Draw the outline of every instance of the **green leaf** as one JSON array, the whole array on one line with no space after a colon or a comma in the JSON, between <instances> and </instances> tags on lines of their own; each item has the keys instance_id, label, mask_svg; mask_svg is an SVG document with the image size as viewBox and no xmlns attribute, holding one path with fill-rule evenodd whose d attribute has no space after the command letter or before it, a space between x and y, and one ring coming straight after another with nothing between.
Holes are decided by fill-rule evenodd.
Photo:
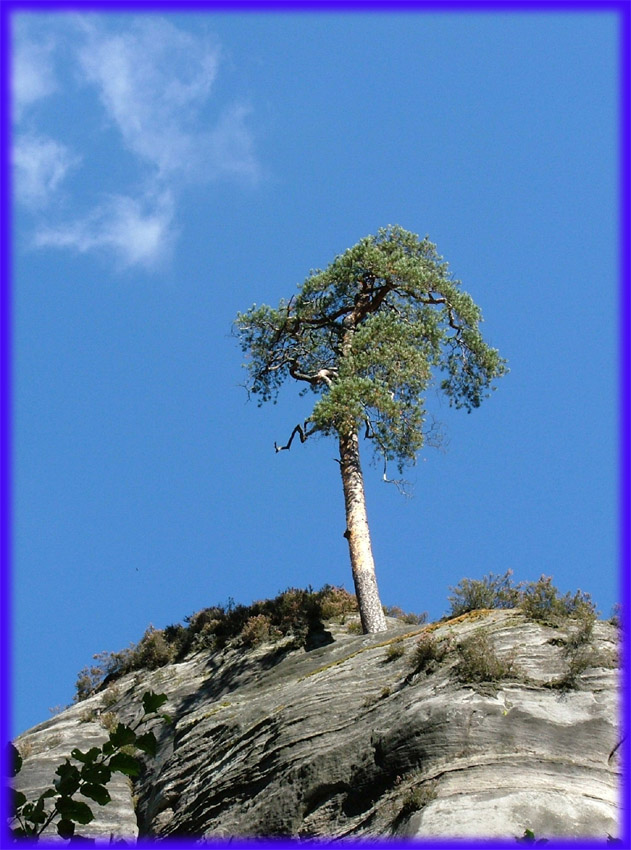
<instances>
[{"instance_id":1,"label":"green leaf","mask_svg":"<svg viewBox=\"0 0 631 850\"><path fill-rule=\"evenodd\" d=\"M92 784L105 784L110 781L112 772L108 765L101 763L95 764L84 764L81 770L81 778L85 783Z\"/></svg>"},{"instance_id":2,"label":"green leaf","mask_svg":"<svg viewBox=\"0 0 631 850\"><path fill-rule=\"evenodd\" d=\"M140 772L140 763L136 757L123 753L117 753L112 758L110 762L110 767L113 772L120 772L129 776L138 776Z\"/></svg>"},{"instance_id":3,"label":"green leaf","mask_svg":"<svg viewBox=\"0 0 631 850\"><path fill-rule=\"evenodd\" d=\"M136 746L151 757L155 757L157 750L157 741L154 733L150 731L137 738L136 742Z\"/></svg>"},{"instance_id":4,"label":"green leaf","mask_svg":"<svg viewBox=\"0 0 631 850\"><path fill-rule=\"evenodd\" d=\"M80 789L80 793L92 799L100 805L105 805L111 801L111 797L107 789L103 785L86 783Z\"/></svg>"},{"instance_id":5,"label":"green leaf","mask_svg":"<svg viewBox=\"0 0 631 850\"><path fill-rule=\"evenodd\" d=\"M56 809L63 819L71 820L81 824L86 824L92 821L94 818L91 808L85 803L75 800L68 796L61 796L56 803Z\"/></svg>"},{"instance_id":6,"label":"green leaf","mask_svg":"<svg viewBox=\"0 0 631 850\"><path fill-rule=\"evenodd\" d=\"M75 830L75 823L68 819L61 819L57 825L57 831L60 837L67 839L73 837Z\"/></svg>"},{"instance_id":7,"label":"green leaf","mask_svg":"<svg viewBox=\"0 0 631 850\"><path fill-rule=\"evenodd\" d=\"M10 776L13 777L19 773L22 767L23 760L17 748L11 743L8 744L9 754L8 762L10 766Z\"/></svg>"},{"instance_id":8,"label":"green leaf","mask_svg":"<svg viewBox=\"0 0 631 850\"><path fill-rule=\"evenodd\" d=\"M43 792L42 793L38 799L38 801L57 796L57 793L54 788L49 788Z\"/></svg>"},{"instance_id":9,"label":"green leaf","mask_svg":"<svg viewBox=\"0 0 631 850\"><path fill-rule=\"evenodd\" d=\"M109 736L109 740L111 744L115 749L119 749L124 746L135 743L136 735L132 728L122 723L119 723L116 729Z\"/></svg>"},{"instance_id":10,"label":"green leaf","mask_svg":"<svg viewBox=\"0 0 631 850\"><path fill-rule=\"evenodd\" d=\"M156 712L168 699L167 694L157 694L152 691L148 691L143 694L142 701L145 714L151 714Z\"/></svg>"},{"instance_id":11,"label":"green leaf","mask_svg":"<svg viewBox=\"0 0 631 850\"><path fill-rule=\"evenodd\" d=\"M38 801L38 804L28 803L22 808L22 818L25 820L35 824L44 824L46 817L43 807L43 801Z\"/></svg>"},{"instance_id":12,"label":"green leaf","mask_svg":"<svg viewBox=\"0 0 631 850\"><path fill-rule=\"evenodd\" d=\"M84 764L89 764L95 762L98 757L101 753L101 749L97 747L93 747L85 753L76 748L71 751L71 757Z\"/></svg>"},{"instance_id":13,"label":"green leaf","mask_svg":"<svg viewBox=\"0 0 631 850\"><path fill-rule=\"evenodd\" d=\"M79 787L80 783L80 773L76 766L72 765L67 759L64 764L59 765L55 772L60 778L54 781L54 785L58 792L63 795L68 796L72 795Z\"/></svg>"},{"instance_id":14,"label":"green leaf","mask_svg":"<svg viewBox=\"0 0 631 850\"><path fill-rule=\"evenodd\" d=\"M11 809L14 813L22 806L27 802L26 796L21 792L15 789L11 789L12 793L12 804Z\"/></svg>"}]
</instances>

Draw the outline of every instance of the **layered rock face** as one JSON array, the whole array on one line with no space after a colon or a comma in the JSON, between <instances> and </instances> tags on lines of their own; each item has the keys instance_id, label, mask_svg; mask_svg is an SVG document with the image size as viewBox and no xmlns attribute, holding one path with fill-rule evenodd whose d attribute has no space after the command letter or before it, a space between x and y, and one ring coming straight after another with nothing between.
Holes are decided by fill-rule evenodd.
<instances>
[{"instance_id":1,"label":"layered rock face","mask_svg":"<svg viewBox=\"0 0 631 850\"><path fill-rule=\"evenodd\" d=\"M114 718L128 722L137 716L142 694L149 689L168 694L172 725L155 725L160 750L133 785L121 775L109 789L114 802L102 808L92 805L96 818L82 833L96 838L202 836L210 840L234 836L514 838L529 828L538 836L605 837L619 835L618 696L617 629L608 623L596 622L587 645L577 640L575 623L553 628L527 620L520 611L481 611L429 626L411 626L388 618L389 632L368 636L349 633L347 624L330 624L304 648L294 649L288 641L246 649L233 647L191 655L187 660L152 671L129 674L97 694L26 733L15 742L25 758L18 785L31 798L51 783L56 765L76 746L84 750L106 738L104 726Z\"/></svg>"}]
</instances>

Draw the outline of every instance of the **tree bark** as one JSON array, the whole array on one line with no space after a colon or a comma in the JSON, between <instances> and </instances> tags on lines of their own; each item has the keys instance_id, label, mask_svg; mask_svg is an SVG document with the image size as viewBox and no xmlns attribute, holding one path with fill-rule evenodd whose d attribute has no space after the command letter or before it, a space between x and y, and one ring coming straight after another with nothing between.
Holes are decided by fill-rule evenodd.
<instances>
[{"instance_id":1,"label":"tree bark","mask_svg":"<svg viewBox=\"0 0 631 850\"><path fill-rule=\"evenodd\" d=\"M361 621L364 633L373 633L388 630L378 590L366 511L363 477L360 464L358 435L356 431L348 434L340 434L339 442L340 452L340 464L345 500L347 527L345 533L349 546L353 578L358 601Z\"/></svg>"}]
</instances>

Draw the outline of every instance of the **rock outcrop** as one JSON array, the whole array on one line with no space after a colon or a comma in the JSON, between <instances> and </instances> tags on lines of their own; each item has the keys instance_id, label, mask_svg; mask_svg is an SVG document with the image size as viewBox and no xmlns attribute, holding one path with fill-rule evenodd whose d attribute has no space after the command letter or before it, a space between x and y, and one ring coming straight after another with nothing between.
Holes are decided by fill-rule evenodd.
<instances>
[{"instance_id":1,"label":"rock outcrop","mask_svg":"<svg viewBox=\"0 0 631 850\"><path fill-rule=\"evenodd\" d=\"M137 713L143 691L166 692L172 725L156 724L159 752L134 784L119 774L110 789L114 802L102 808L93 803L96 819L82 832L97 837L249 836L356 837L516 837L531 829L535 835L604 838L619 835L617 628L597 621L587 642L580 642L571 623L554 628L528 620L518 610L485 610L427 626L411 626L388 618L389 632L368 636L349 633L348 624L330 624L305 648L294 649L288 639L247 650L236 646L191 655L181 663L126 675L100 692L25 733L15 743L25 759L18 785L31 799L51 782L56 765L75 747L85 750L106 738L104 726L114 718L129 722Z\"/></svg>"}]
</instances>

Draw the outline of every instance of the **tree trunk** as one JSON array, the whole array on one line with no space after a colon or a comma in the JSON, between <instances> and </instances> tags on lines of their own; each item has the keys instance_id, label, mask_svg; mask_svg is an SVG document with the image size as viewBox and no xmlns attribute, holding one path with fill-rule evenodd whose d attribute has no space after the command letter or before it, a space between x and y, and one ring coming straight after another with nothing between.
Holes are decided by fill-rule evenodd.
<instances>
[{"instance_id":1,"label":"tree trunk","mask_svg":"<svg viewBox=\"0 0 631 850\"><path fill-rule=\"evenodd\" d=\"M378 590L366 511L363 477L360 464L358 434L354 432L346 435L340 434L340 464L345 500L347 527L345 535L348 540L353 578L359 606L361 621L364 633L373 633L388 630Z\"/></svg>"}]
</instances>

